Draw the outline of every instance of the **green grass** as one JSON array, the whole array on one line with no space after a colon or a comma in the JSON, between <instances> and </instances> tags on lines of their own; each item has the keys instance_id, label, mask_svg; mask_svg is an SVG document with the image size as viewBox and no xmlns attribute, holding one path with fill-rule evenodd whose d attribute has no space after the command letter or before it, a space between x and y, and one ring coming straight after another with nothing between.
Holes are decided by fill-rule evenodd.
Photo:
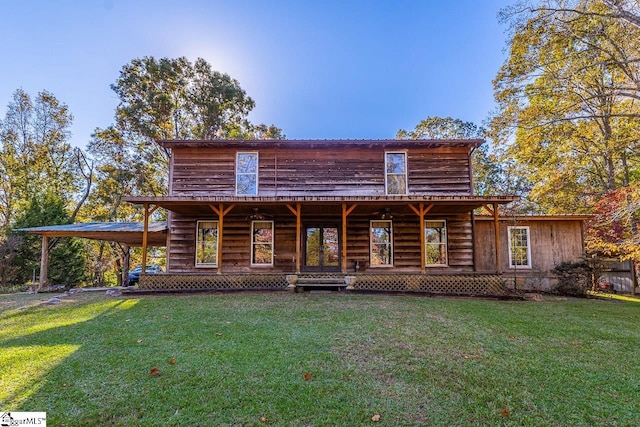
<instances>
[{"instance_id":1,"label":"green grass","mask_svg":"<svg viewBox=\"0 0 640 427\"><path fill-rule=\"evenodd\" d=\"M49 426L210 425L348 426L361 425L638 425L640 418L640 370L637 359L640 352L640 305L600 300L566 300L533 302L376 295L322 295L271 293L258 294L246 293L179 296L108 297L92 293L79 293L54 306L34 306L37 296L0 295L0 411L47 411ZM379 423L370 419L380 413ZM155 366L160 374L149 375Z\"/></svg>"}]
</instances>

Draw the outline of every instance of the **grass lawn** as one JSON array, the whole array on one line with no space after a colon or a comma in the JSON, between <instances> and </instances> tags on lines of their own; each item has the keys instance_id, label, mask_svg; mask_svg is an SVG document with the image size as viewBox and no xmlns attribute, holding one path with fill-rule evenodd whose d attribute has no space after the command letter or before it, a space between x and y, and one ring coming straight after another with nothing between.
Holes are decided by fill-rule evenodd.
<instances>
[{"instance_id":1,"label":"grass lawn","mask_svg":"<svg viewBox=\"0 0 640 427\"><path fill-rule=\"evenodd\" d=\"M50 306L33 305L43 296L0 295L0 411L46 411L50 426L213 425L345 426L366 425L639 425L640 417L640 303L577 299L534 302L377 295L246 293L175 296L108 297L101 293L78 293Z\"/></svg>"}]
</instances>

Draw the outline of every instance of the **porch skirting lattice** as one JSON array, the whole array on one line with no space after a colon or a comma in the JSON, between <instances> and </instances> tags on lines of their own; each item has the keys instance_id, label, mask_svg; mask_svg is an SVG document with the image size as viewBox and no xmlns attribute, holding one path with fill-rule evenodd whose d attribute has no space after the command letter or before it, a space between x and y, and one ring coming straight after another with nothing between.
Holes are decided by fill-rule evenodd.
<instances>
[{"instance_id":1,"label":"porch skirting lattice","mask_svg":"<svg viewBox=\"0 0 640 427\"><path fill-rule=\"evenodd\" d=\"M167 274L144 275L140 277L139 289L150 290L165 290L169 291L192 290L224 290L277 289L286 289L288 285L285 274L194 274L171 273Z\"/></svg>"},{"instance_id":2,"label":"porch skirting lattice","mask_svg":"<svg viewBox=\"0 0 640 427\"><path fill-rule=\"evenodd\" d=\"M145 275L140 278L139 289L145 290L168 291L229 290L276 290L293 289L298 281L312 278L323 279L321 278L343 279L347 290L360 291L380 291L467 295L498 296L506 295L508 291L503 277L498 274L470 273L448 274L424 274L418 273L376 274L363 273L351 275L333 274L292 274L278 273L198 274L166 273L168 274Z\"/></svg>"}]
</instances>

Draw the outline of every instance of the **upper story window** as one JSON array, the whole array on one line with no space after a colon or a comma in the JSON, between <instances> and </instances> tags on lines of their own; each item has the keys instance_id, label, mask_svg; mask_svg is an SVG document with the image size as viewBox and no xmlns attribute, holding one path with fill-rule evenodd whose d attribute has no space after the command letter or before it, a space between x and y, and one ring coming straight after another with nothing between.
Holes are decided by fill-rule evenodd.
<instances>
[{"instance_id":1,"label":"upper story window","mask_svg":"<svg viewBox=\"0 0 640 427\"><path fill-rule=\"evenodd\" d=\"M425 262L426 266L446 266L448 262L447 259L447 246L446 223L444 220L424 220L425 246Z\"/></svg>"},{"instance_id":2,"label":"upper story window","mask_svg":"<svg viewBox=\"0 0 640 427\"><path fill-rule=\"evenodd\" d=\"M236 156L236 195L258 195L258 152L238 152Z\"/></svg>"},{"instance_id":3,"label":"upper story window","mask_svg":"<svg viewBox=\"0 0 640 427\"><path fill-rule=\"evenodd\" d=\"M197 228L196 251L196 267L215 267L218 263L218 221L197 221Z\"/></svg>"},{"instance_id":4,"label":"upper story window","mask_svg":"<svg viewBox=\"0 0 640 427\"><path fill-rule=\"evenodd\" d=\"M508 226L508 233L509 255L509 264L510 268L531 268L531 253L530 242L529 227L525 226Z\"/></svg>"},{"instance_id":5,"label":"upper story window","mask_svg":"<svg viewBox=\"0 0 640 427\"><path fill-rule=\"evenodd\" d=\"M385 179L386 195L403 195L407 194L407 171L406 152L385 152Z\"/></svg>"},{"instance_id":6,"label":"upper story window","mask_svg":"<svg viewBox=\"0 0 640 427\"><path fill-rule=\"evenodd\" d=\"M370 266L393 266L392 227L392 220L372 220L370 223Z\"/></svg>"}]
</instances>

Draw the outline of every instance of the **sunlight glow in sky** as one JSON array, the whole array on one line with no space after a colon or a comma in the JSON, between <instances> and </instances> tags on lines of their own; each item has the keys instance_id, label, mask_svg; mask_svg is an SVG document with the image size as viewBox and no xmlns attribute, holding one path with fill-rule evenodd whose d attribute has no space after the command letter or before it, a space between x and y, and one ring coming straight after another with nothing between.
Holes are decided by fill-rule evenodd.
<instances>
[{"instance_id":1,"label":"sunlight glow in sky","mask_svg":"<svg viewBox=\"0 0 640 427\"><path fill-rule=\"evenodd\" d=\"M257 103L249 118L254 122L281 126L288 138L392 138L399 128L411 129L426 116L450 116L480 124L494 107L491 82L504 59L505 29L495 17L499 9L511 3L507 0L461 0L442 2L433 0L325 1L194 0L179 2L168 0L87 0L81 1L5 0L0 17L3 65L0 69L0 113L3 118L12 93L20 87L33 96L44 88L68 105L74 117L72 144L84 147L95 128L110 126L118 99L108 86L116 80L123 65L140 56L205 58L215 70L230 74Z\"/></svg>"}]
</instances>

